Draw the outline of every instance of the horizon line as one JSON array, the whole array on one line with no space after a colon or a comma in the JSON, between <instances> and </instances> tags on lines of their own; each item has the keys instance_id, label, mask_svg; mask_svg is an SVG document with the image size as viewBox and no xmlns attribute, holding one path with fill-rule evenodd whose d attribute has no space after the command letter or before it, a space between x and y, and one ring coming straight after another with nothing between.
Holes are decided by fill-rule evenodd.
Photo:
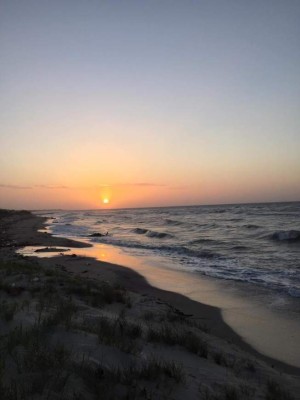
<instances>
[{"instance_id":1,"label":"horizon line","mask_svg":"<svg viewBox=\"0 0 300 400\"><path fill-rule=\"evenodd\" d=\"M87 208L81 209L59 208L54 208L32 209L26 209L22 208L13 210L20 211L24 210L29 211L107 211L137 209L145 209L168 208L172 208L195 207L204 207L225 206L246 205L269 204L292 203L296 203L300 202L300 198L299 200L279 201L262 201L252 202L230 203L225 203L203 204L182 205L156 206L134 207L120 207L112 208L114 207L100 208ZM7 209L6 207L1 209Z\"/></svg>"}]
</instances>

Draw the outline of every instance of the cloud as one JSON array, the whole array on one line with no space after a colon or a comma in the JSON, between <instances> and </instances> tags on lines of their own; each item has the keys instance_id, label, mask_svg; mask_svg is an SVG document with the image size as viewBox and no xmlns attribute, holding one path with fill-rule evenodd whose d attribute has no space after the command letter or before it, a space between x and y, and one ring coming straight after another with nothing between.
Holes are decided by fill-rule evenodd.
<instances>
[{"instance_id":1,"label":"cloud","mask_svg":"<svg viewBox=\"0 0 300 400\"><path fill-rule=\"evenodd\" d=\"M121 187L165 187L168 185L164 184L150 183L144 182L140 182L142 183L122 183L109 185L109 184L98 186L101 188L110 187L108 188Z\"/></svg>"},{"instance_id":2,"label":"cloud","mask_svg":"<svg viewBox=\"0 0 300 400\"><path fill-rule=\"evenodd\" d=\"M32 187L28 186L13 185L5 184L0 184L0 188L11 189L23 190L24 189L32 189Z\"/></svg>"},{"instance_id":3,"label":"cloud","mask_svg":"<svg viewBox=\"0 0 300 400\"><path fill-rule=\"evenodd\" d=\"M35 185L34 187L42 189L71 189L67 186L61 185Z\"/></svg>"},{"instance_id":4,"label":"cloud","mask_svg":"<svg viewBox=\"0 0 300 400\"><path fill-rule=\"evenodd\" d=\"M77 189L90 189L95 188L99 189L104 188L110 188L145 187L166 187L169 185L147 182L136 182L132 183L121 183L109 185L110 184L104 184L95 186L85 187L71 187L64 185L56 185L38 184L31 186L14 185L6 184L0 184L0 188L11 189L34 189L57 190L65 190L70 189L68 190Z\"/></svg>"},{"instance_id":5,"label":"cloud","mask_svg":"<svg viewBox=\"0 0 300 400\"><path fill-rule=\"evenodd\" d=\"M128 186L134 186L149 187L162 187L167 186L166 184L162 184L150 183L131 183L133 184L128 184Z\"/></svg>"},{"instance_id":6,"label":"cloud","mask_svg":"<svg viewBox=\"0 0 300 400\"><path fill-rule=\"evenodd\" d=\"M0 188L9 189L16 189L21 190L26 189L32 189L36 188L41 189L70 189L69 187L62 185L45 185L39 184L41 185L27 186L18 185L4 184L0 184Z\"/></svg>"}]
</instances>

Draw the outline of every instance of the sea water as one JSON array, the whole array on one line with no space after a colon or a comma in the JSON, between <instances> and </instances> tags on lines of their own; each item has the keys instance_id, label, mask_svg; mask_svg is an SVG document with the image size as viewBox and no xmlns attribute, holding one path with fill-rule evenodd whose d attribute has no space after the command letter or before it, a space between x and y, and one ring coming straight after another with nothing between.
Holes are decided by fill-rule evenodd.
<instances>
[{"instance_id":1,"label":"sea water","mask_svg":"<svg viewBox=\"0 0 300 400\"><path fill-rule=\"evenodd\" d=\"M291 297L300 297L300 202L292 203L244 204L231 205L172 207L135 209L67 211L45 211L37 213L49 218L49 230L54 235L88 240L92 243L102 243L118 247L130 255L139 257L143 256L164 259L167 266L196 274L204 275L222 280L245 282L252 285L266 288L271 291ZM97 233L100 236L90 236Z\"/></svg>"}]
</instances>

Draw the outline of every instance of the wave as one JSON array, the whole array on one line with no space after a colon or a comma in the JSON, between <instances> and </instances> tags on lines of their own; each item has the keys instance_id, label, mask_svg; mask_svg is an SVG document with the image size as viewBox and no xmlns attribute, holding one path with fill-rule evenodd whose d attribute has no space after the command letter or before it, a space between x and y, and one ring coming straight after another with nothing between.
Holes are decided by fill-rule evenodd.
<instances>
[{"instance_id":1,"label":"wave","mask_svg":"<svg viewBox=\"0 0 300 400\"><path fill-rule=\"evenodd\" d=\"M218 254L208 250L194 251L188 250L189 255L192 255L198 258L204 258L211 259L216 258L220 258L222 257Z\"/></svg>"},{"instance_id":2,"label":"wave","mask_svg":"<svg viewBox=\"0 0 300 400\"><path fill-rule=\"evenodd\" d=\"M165 219L165 223L168 225L179 226L179 225L183 225L183 222L177 220L169 219Z\"/></svg>"},{"instance_id":3,"label":"wave","mask_svg":"<svg viewBox=\"0 0 300 400\"><path fill-rule=\"evenodd\" d=\"M189 242L189 244L193 245L197 244L208 243L218 243L220 242L212 239L206 238L198 238L200 239L196 239Z\"/></svg>"},{"instance_id":4,"label":"wave","mask_svg":"<svg viewBox=\"0 0 300 400\"><path fill-rule=\"evenodd\" d=\"M236 245L232 247L232 251L233 250L241 251L248 250L248 247L246 246L240 245Z\"/></svg>"},{"instance_id":5,"label":"wave","mask_svg":"<svg viewBox=\"0 0 300 400\"><path fill-rule=\"evenodd\" d=\"M154 238L161 238L159 239L166 238L171 238L174 236L172 235L164 232L160 232L148 230L146 234L147 237Z\"/></svg>"},{"instance_id":6,"label":"wave","mask_svg":"<svg viewBox=\"0 0 300 400\"><path fill-rule=\"evenodd\" d=\"M289 288L288 291L288 293L291 297L300 298L300 289L296 288Z\"/></svg>"},{"instance_id":7,"label":"wave","mask_svg":"<svg viewBox=\"0 0 300 400\"><path fill-rule=\"evenodd\" d=\"M294 225L300 219L300 202L296 206L283 207L277 205L241 206L194 207L147 210L95 211L75 212L74 211L47 213L52 219L48 221L49 230L56 236L84 238L92 243L101 243L118 247L137 256L159 256L166 260L166 264L175 265L184 269L223 279L238 280L268 287L273 290L286 293L290 296L299 297L300 290L299 273L295 268L298 264L300 244L300 225ZM107 232L111 234L106 237L88 237L94 232Z\"/></svg>"},{"instance_id":8,"label":"wave","mask_svg":"<svg viewBox=\"0 0 300 400\"><path fill-rule=\"evenodd\" d=\"M137 234L145 234L149 231L146 229L140 228L136 228L131 231Z\"/></svg>"},{"instance_id":9,"label":"wave","mask_svg":"<svg viewBox=\"0 0 300 400\"><path fill-rule=\"evenodd\" d=\"M253 224L248 224L244 225L245 228L250 229L257 229L261 228L257 225Z\"/></svg>"},{"instance_id":10,"label":"wave","mask_svg":"<svg viewBox=\"0 0 300 400\"><path fill-rule=\"evenodd\" d=\"M223 257L219 254L206 249L204 249L199 251L187 248L186 246L158 245L144 243L140 243L118 239L108 236L102 237L88 237L92 242L101 243L122 247L132 248L133 249L150 250L162 252L165 252L169 254L173 254L198 258L204 258L208 259L217 258L221 259Z\"/></svg>"},{"instance_id":11,"label":"wave","mask_svg":"<svg viewBox=\"0 0 300 400\"><path fill-rule=\"evenodd\" d=\"M300 231L296 230L291 230L287 231L278 231L273 233L270 237L271 239L276 241L293 242L300 242Z\"/></svg>"},{"instance_id":12,"label":"wave","mask_svg":"<svg viewBox=\"0 0 300 400\"><path fill-rule=\"evenodd\" d=\"M131 231L133 232L140 235L145 235L150 238L157 238L161 239L166 238L171 238L174 236L170 234L165 232L159 232L150 230L143 228L135 228Z\"/></svg>"}]
</instances>

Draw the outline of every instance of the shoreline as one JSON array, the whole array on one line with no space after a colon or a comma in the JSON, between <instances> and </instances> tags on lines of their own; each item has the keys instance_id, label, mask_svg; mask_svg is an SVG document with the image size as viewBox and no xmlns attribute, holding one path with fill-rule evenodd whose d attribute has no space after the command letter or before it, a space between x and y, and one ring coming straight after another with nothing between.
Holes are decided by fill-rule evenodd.
<instances>
[{"instance_id":1,"label":"shoreline","mask_svg":"<svg viewBox=\"0 0 300 400\"><path fill-rule=\"evenodd\" d=\"M130 256L111 246L94 244L93 247L61 249L48 248L26 247L19 253L33 259L38 258L42 264L50 266L54 264L59 265L70 273L82 274L95 280L106 279L99 271L105 269L106 273L117 274L120 281L130 291L159 297L181 309L185 308L185 314L190 314L192 309L194 314L191 318L198 318L206 322L212 334L228 340L253 354L260 356L271 365L279 366L284 371L299 373L300 369L298 365L291 364L279 358L273 357L269 354L264 353L254 346L249 338L253 340L253 328L256 333L254 337L261 342L264 337L269 338L267 345L281 343L280 334L278 337L278 328L284 331L284 339L289 340L285 332L288 325L292 333L294 325L290 319L277 321L271 311L262 310L261 306L252 301L247 301L242 298L241 288L236 289L238 294L231 293L232 287L226 282L228 286L218 284L211 279L200 277L191 278L190 274L165 268L153 264L151 258L141 264L138 257ZM252 328L251 336L246 336L247 342L235 327L244 332ZM275 328L277 329L276 335L279 339L275 340L270 336ZM250 324L244 317L251 318L256 314L255 321ZM264 322L270 324L270 328L261 327L262 317ZM285 325L282 329L275 325L281 322ZM291 341L285 351L291 351ZM231 325L227 320L232 321L232 317L236 319ZM256 327L255 323L260 323L260 327ZM298 361L293 352L293 359ZM293 344L296 340L291 338ZM230 287L230 293L226 292Z\"/></svg>"},{"instance_id":2,"label":"shoreline","mask_svg":"<svg viewBox=\"0 0 300 400\"><path fill-rule=\"evenodd\" d=\"M84 269L86 278L99 279L99 273L95 271L95 267L104 268L112 274L118 276L111 278L121 282L130 291L140 293L142 292L163 299L164 301L172 303L175 308L179 308L186 314L193 314L196 318L200 318L205 320L214 335L232 342L236 345L262 359L271 365L279 368L284 372L300 375L300 368L288 364L281 361L262 354L247 343L224 321L219 308L198 302L178 293L157 288L150 285L144 277L129 267L108 262L100 261L95 258L85 257L76 258L71 256L71 263L68 255L61 255L63 256L39 258L39 262L43 265L51 266L58 263L69 272L80 274ZM82 249L94 246L88 243L70 239L53 236L47 232L39 232L38 230L44 229L47 218L34 215L30 213L31 217L20 220L18 224L19 229L14 226L14 232L12 240L17 242L16 247L33 246L68 247ZM26 225L26 241L20 239L24 237L24 230ZM64 258L68 259L64 263ZM80 265L84 262L84 266Z\"/></svg>"},{"instance_id":3,"label":"shoreline","mask_svg":"<svg viewBox=\"0 0 300 400\"><path fill-rule=\"evenodd\" d=\"M132 269L119 265L97 260L93 258L73 255L62 255L58 256L41 258L35 257L25 257L47 269L61 270L72 276L77 276L95 282L107 282L114 285L121 284L132 294L152 302L154 308L165 307L187 319L200 322L204 325L211 340L223 341L226 345L253 357L269 371L290 376L300 377L300 368L295 367L261 354L243 340L223 319L219 308L200 303L178 293L157 288L150 285L144 277ZM69 247L81 249L93 246L85 243L52 236L47 232L37 232L44 227L47 218L36 216L26 211L13 213L4 219L4 224L1 230L0 243L1 259L8 261L20 257L14 251L25 246L38 246Z\"/></svg>"}]
</instances>

